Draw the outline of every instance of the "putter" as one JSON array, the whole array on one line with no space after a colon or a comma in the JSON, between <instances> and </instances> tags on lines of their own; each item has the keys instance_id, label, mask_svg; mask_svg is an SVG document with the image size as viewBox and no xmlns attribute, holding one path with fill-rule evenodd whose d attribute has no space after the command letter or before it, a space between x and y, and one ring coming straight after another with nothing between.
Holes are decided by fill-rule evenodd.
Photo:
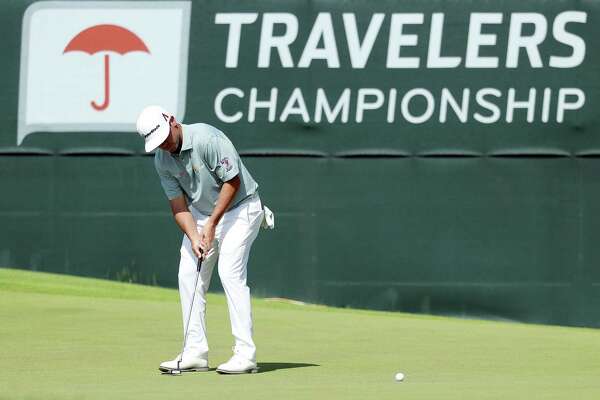
<instances>
[{"instance_id":1,"label":"putter","mask_svg":"<svg viewBox=\"0 0 600 400\"><path fill-rule=\"evenodd\" d=\"M169 371L161 372L161 374L166 375L179 376L183 372L180 367L180 363L181 363L187 340L188 332L189 322L191 318L195 296L197 289L197 285L199 278L203 257L199 257L197 265L197 273L194 288L194 292L192 297L192 301L189 309L188 318L185 329L184 336L183 346L181 354L177 363L177 368Z\"/></svg>"}]
</instances>

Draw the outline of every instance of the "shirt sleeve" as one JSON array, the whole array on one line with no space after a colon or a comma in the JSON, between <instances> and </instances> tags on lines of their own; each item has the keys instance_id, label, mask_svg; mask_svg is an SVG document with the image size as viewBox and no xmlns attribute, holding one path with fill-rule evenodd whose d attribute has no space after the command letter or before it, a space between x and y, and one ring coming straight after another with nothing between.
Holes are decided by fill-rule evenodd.
<instances>
[{"instance_id":1,"label":"shirt sleeve","mask_svg":"<svg viewBox=\"0 0 600 400\"><path fill-rule=\"evenodd\" d=\"M205 160L208 166L222 182L226 182L236 177L239 173L239 155L231 142L226 137L214 136L208 143L205 150Z\"/></svg>"},{"instance_id":2,"label":"shirt sleeve","mask_svg":"<svg viewBox=\"0 0 600 400\"><path fill-rule=\"evenodd\" d=\"M161 169L155 159L155 168L159 176L161 185L168 199L172 200L183 195L181 188L177 180L170 174L168 172Z\"/></svg>"}]
</instances>

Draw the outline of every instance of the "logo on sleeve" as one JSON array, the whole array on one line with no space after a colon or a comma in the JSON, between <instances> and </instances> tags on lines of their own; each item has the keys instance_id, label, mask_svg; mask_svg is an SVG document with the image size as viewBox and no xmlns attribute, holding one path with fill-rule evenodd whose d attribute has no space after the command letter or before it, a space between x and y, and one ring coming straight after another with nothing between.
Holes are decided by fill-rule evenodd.
<instances>
[{"instance_id":1,"label":"logo on sleeve","mask_svg":"<svg viewBox=\"0 0 600 400\"><path fill-rule=\"evenodd\" d=\"M227 172L229 172L233 167L227 157L226 157L220 160L221 167L222 166L225 170Z\"/></svg>"}]
</instances>

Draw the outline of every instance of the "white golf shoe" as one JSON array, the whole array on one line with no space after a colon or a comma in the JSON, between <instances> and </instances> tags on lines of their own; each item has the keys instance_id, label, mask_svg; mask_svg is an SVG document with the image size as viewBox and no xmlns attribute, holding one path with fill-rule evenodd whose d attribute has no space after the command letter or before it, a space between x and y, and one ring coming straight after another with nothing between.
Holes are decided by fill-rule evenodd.
<instances>
[{"instance_id":1,"label":"white golf shoe","mask_svg":"<svg viewBox=\"0 0 600 400\"><path fill-rule=\"evenodd\" d=\"M254 373L258 372L257 363L253 361L249 360L238 354L234 354L229 361L218 366L219 367L215 370L219 373L224 374L235 374Z\"/></svg>"},{"instance_id":2,"label":"white golf shoe","mask_svg":"<svg viewBox=\"0 0 600 400\"><path fill-rule=\"evenodd\" d=\"M179 370L182 372L195 372L208 371L208 360L198 355L184 355L178 366L178 362L180 361L181 353L174 360L166 361L160 364L159 369L162 372L170 372L175 370Z\"/></svg>"}]
</instances>

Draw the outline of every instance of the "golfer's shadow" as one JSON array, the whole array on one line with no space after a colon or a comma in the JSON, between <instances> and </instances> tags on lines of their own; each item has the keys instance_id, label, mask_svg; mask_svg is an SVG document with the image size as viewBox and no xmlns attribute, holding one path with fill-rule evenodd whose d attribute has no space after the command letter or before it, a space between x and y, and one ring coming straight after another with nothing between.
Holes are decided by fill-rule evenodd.
<instances>
[{"instance_id":1,"label":"golfer's shadow","mask_svg":"<svg viewBox=\"0 0 600 400\"><path fill-rule=\"evenodd\" d=\"M287 363L283 362L279 363L275 362L258 362L258 373L261 373L273 371L281 369L287 369L307 367L318 367L321 366L317 364L303 363Z\"/></svg>"}]
</instances>

